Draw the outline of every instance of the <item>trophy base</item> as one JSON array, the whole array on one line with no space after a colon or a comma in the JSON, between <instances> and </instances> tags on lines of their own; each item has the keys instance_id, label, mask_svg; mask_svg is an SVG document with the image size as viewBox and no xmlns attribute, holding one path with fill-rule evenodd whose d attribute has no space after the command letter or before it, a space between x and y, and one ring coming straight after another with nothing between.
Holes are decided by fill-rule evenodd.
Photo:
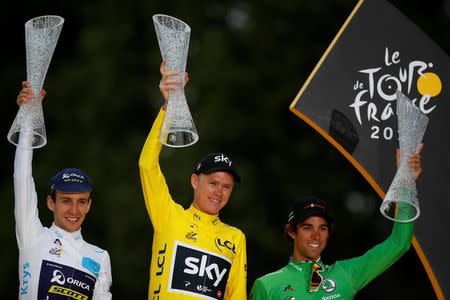
<instances>
[{"instance_id":1,"label":"trophy base","mask_svg":"<svg viewBox=\"0 0 450 300\"><path fill-rule=\"evenodd\" d=\"M406 223L411 222L415 220L419 217L420 213L420 209L409 202L397 201L389 200L385 199L380 207L380 212L387 218L393 221L402 223Z\"/></svg>"},{"instance_id":2,"label":"trophy base","mask_svg":"<svg viewBox=\"0 0 450 300\"><path fill-rule=\"evenodd\" d=\"M169 131L167 135L167 136L161 138L161 142L165 145L169 147L180 148L189 146L197 142L199 138L197 133L192 131L186 130L179 130L177 131Z\"/></svg>"}]
</instances>

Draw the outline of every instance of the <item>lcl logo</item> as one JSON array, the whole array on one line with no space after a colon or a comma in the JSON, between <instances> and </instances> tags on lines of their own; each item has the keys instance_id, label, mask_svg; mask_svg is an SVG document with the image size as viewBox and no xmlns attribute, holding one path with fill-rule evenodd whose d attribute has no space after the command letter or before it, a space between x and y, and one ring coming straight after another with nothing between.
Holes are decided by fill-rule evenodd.
<instances>
[{"instance_id":1,"label":"lcl logo","mask_svg":"<svg viewBox=\"0 0 450 300\"><path fill-rule=\"evenodd\" d=\"M220 238L216 238L215 240L215 244L217 248L220 252L222 252L221 247L224 248L222 247L226 248L231 251L235 254L236 254L236 248L235 244L227 240L222 241Z\"/></svg>"}]
</instances>

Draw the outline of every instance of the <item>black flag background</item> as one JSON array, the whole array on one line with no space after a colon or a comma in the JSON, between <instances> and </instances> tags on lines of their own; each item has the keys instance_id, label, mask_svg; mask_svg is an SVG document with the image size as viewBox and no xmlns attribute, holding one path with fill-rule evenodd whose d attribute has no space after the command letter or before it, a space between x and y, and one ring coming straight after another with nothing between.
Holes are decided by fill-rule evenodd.
<instances>
[{"instance_id":1,"label":"black flag background","mask_svg":"<svg viewBox=\"0 0 450 300\"><path fill-rule=\"evenodd\" d=\"M450 242L448 235L450 219L445 217L450 210L447 185L450 180L450 162L448 158L450 151L450 134L446 131L450 109L450 63L448 55L442 50L397 9L387 2L378 0L361 0L357 5L303 86L290 107L292 111L315 129L337 148L355 166L382 198L389 187L395 173L395 168L387 157L391 157L398 146L397 119L395 115L395 91L399 89L412 100L430 119L424 139L425 146L422 157L424 171L417 183L421 213L416 225L414 247L424 266L439 300L450 297Z\"/></svg>"}]
</instances>

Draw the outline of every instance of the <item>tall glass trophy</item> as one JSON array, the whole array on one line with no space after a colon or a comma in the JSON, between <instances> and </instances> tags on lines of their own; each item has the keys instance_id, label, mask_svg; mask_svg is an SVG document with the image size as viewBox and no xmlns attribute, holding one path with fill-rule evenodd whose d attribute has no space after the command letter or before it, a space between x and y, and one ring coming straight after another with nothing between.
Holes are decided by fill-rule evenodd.
<instances>
[{"instance_id":1,"label":"tall glass trophy","mask_svg":"<svg viewBox=\"0 0 450 300\"><path fill-rule=\"evenodd\" d=\"M178 88L169 94L169 99L160 137L161 142L166 146L175 147L183 147L191 145L198 141L199 137L196 130L186 99L184 91L184 77L186 66L190 35L191 29L186 23L176 18L166 15L158 14L153 16L153 21L162 57L166 62L167 71L171 71L175 70L179 72L176 79L182 83Z\"/></svg>"},{"instance_id":2,"label":"tall glass trophy","mask_svg":"<svg viewBox=\"0 0 450 300\"><path fill-rule=\"evenodd\" d=\"M34 93L34 97L28 102L21 105L7 136L8 140L15 145L19 145L20 135L25 134L31 137L31 141L25 145L22 142L21 147L32 148L39 148L44 146L47 142L42 105L42 98L40 94L51 59L59 37L64 21L60 16L47 15L34 18L25 23L26 60L27 66L27 79L30 83Z\"/></svg>"},{"instance_id":3,"label":"tall glass trophy","mask_svg":"<svg viewBox=\"0 0 450 300\"><path fill-rule=\"evenodd\" d=\"M416 186L412 171L408 163L408 159L410 155L416 152L425 132L428 122L428 117L424 114L403 94L397 90L397 109L400 153L400 162L396 174L380 207L381 213L387 218L391 220L404 223L416 220L420 214L420 209L417 194Z\"/></svg>"}]
</instances>

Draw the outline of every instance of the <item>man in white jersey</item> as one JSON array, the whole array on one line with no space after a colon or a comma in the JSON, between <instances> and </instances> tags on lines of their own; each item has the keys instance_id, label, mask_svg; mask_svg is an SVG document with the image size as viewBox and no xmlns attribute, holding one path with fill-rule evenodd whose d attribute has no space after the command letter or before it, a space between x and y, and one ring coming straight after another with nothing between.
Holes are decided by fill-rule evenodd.
<instances>
[{"instance_id":1,"label":"man in white jersey","mask_svg":"<svg viewBox=\"0 0 450 300\"><path fill-rule=\"evenodd\" d=\"M47 206L53 212L54 218L52 226L48 228L42 225L38 216L37 201L38 201L32 174L32 158L33 152L30 146L32 142L32 135L24 128L21 132L19 141L16 151L14 165L14 180L16 235L19 252L19 299L43 299L48 300L65 299L96 300L111 299L110 287L112 282L110 260L108 252L84 241L81 234L81 226L91 206L92 181L84 172L78 169L63 169L51 178L51 185L50 194L47 198ZM33 96L33 92L29 83L25 81L17 100L18 105L28 102ZM45 91L41 91L40 96L45 97Z\"/></svg>"}]
</instances>

